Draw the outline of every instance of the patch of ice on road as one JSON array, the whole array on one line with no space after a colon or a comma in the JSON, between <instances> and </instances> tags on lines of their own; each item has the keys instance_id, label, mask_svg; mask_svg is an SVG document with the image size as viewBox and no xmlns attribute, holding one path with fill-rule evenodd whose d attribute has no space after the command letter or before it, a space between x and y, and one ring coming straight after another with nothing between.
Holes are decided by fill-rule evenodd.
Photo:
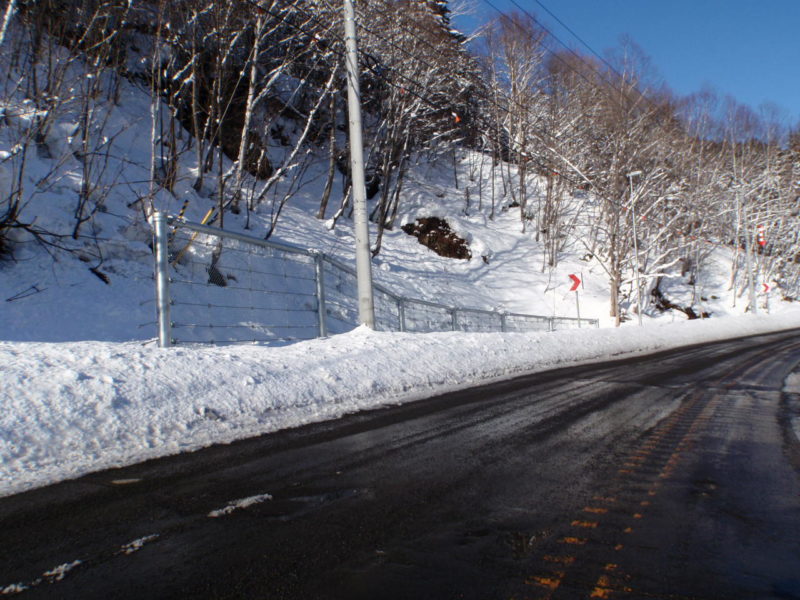
<instances>
[{"instance_id":1,"label":"patch of ice on road","mask_svg":"<svg viewBox=\"0 0 800 600\"><path fill-rule=\"evenodd\" d=\"M68 563L64 563L49 570L43 573L41 577L27 583L18 582L0 587L0 595L9 595L21 593L45 583L52 583L63 580L70 571L82 564L82 560L76 560Z\"/></svg>"},{"instance_id":2,"label":"patch of ice on road","mask_svg":"<svg viewBox=\"0 0 800 600\"><path fill-rule=\"evenodd\" d=\"M8 595L20 593L29 589L25 584L19 583L15 583L6 586L0 589L0 595Z\"/></svg>"},{"instance_id":3,"label":"patch of ice on road","mask_svg":"<svg viewBox=\"0 0 800 600\"><path fill-rule=\"evenodd\" d=\"M42 576L51 581L59 581L63 580L67 573L83 563L79 560L76 560L70 563L65 563L45 572Z\"/></svg>"},{"instance_id":4,"label":"patch of ice on road","mask_svg":"<svg viewBox=\"0 0 800 600\"><path fill-rule=\"evenodd\" d=\"M132 541L126 544L121 547L119 553L129 555L134 553L138 551L146 544L158 538L160 534L150 534L152 535L145 536Z\"/></svg>"},{"instance_id":5,"label":"patch of ice on road","mask_svg":"<svg viewBox=\"0 0 800 600\"><path fill-rule=\"evenodd\" d=\"M224 508L212 511L208 513L208 518L217 518L222 516L226 516L237 510L245 508L272 499L271 494L261 494L241 499L232 501Z\"/></svg>"},{"instance_id":6,"label":"patch of ice on road","mask_svg":"<svg viewBox=\"0 0 800 600\"><path fill-rule=\"evenodd\" d=\"M787 393L800 394L800 372L793 372L788 376L784 382L784 386L783 391Z\"/></svg>"}]
</instances>

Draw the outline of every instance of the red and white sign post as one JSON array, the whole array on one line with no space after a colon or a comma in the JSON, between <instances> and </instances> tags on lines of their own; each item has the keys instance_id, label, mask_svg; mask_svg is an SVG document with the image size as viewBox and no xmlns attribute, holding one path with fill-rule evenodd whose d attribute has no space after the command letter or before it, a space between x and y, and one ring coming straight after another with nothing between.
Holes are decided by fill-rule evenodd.
<instances>
[{"instance_id":1,"label":"red and white sign post","mask_svg":"<svg viewBox=\"0 0 800 600\"><path fill-rule=\"evenodd\" d=\"M580 312L578 288L581 284L581 280L578 276L574 274L570 274L569 277L573 282L571 287L569 291L575 292L578 327L581 328Z\"/></svg>"},{"instance_id":2,"label":"red and white sign post","mask_svg":"<svg viewBox=\"0 0 800 600\"><path fill-rule=\"evenodd\" d=\"M765 228L763 224L759 224L757 228L757 235L758 243L762 248L766 246Z\"/></svg>"}]
</instances>

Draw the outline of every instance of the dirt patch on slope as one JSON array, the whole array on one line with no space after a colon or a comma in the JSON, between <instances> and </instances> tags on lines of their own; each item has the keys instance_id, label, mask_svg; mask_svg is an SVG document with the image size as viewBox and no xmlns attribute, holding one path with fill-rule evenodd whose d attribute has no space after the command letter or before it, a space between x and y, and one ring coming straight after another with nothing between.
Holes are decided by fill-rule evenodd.
<instances>
[{"instance_id":1,"label":"dirt patch on slope","mask_svg":"<svg viewBox=\"0 0 800 600\"><path fill-rule=\"evenodd\" d=\"M413 223L409 223L401 227L403 231L418 238L419 242L444 257L470 260L472 255L467 241L457 235L450 227L446 220L436 217L419 218Z\"/></svg>"}]
</instances>

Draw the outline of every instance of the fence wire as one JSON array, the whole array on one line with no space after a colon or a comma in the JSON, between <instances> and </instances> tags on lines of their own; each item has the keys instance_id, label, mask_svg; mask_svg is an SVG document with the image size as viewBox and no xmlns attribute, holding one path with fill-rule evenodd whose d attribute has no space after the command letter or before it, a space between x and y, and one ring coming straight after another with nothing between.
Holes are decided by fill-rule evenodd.
<instances>
[{"instance_id":1,"label":"fence wire","mask_svg":"<svg viewBox=\"0 0 800 600\"><path fill-rule=\"evenodd\" d=\"M569 329L579 328L582 324L587 325L589 321L588 319L583 319L579 320L574 318L556 317L551 318L552 323L551 330L555 331Z\"/></svg>"},{"instance_id":2,"label":"fence wire","mask_svg":"<svg viewBox=\"0 0 800 600\"><path fill-rule=\"evenodd\" d=\"M168 239L156 240L157 244L168 244L168 298L161 298L155 303L169 314L170 343L208 343L212 344L289 342L350 331L359 324L356 272L351 267L319 253L170 218L171 227ZM431 332L438 331L487 332L500 331L519 332L542 331L598 325L597 320L504 313L471 308L447 306L423 300L404 298L377 284L373 288L375 327L381 331Z\"/></svg>"},{"instance_id":3,"label":"fence wire","mask_svg":"<svg viewBox=\"0 0 800 600\"><path fill-rule=\"evenodd\" d=\"M406 321L405 330L411 332L451 331L455 329L452 308L445 306L414 299L405 301L405 317Z\"/></svg>"},{"instance_id":4,"label":"fence wire","mask_svg":"<svg viewBox=\"0 0 800 600\"><path fill-rule=\"evenodd\" d=\"M172 330L175 343L214 343L291 341L316 337L318 332L315 262L312 256L284 252L274 248L245 243L240 240L177 228L170 246L172 317Z\"/></svg>"},{"instance_id":5,"label":"fence wire","mask_svg":"<svg viewBox=\"0 0 800 600\"><path fill-rule=\"evenodd\" d=\"M500 313L488 311L482 311L474 309L460 309L455 312L456 326L456 330L464 332L490 332L503 331L503 317Z\"/></svg>"},{"instance_id":6,"label":"fence wire","mask_svg":"<svg viewBox=\"0 0 800 600\"><path fill-rule=\"evenodd\" d=\"M324 282L325 300L325 312L327 320L327 329L330 334L336 334L343 333L352 329L354 323L358 323L357 281L355 273L348 270L340 269L336 264L324 260L322 268Z\"/></svg>"},{"instance_id":7,"label":"fence wire","mask_svg":"<svg viewBox=\"0 0 800 600\"><path fill-rule=\"evenodd\" d=\"M505 331L516 332L551 331L553 328L553 318L549 317L520 314L507 314L505 317ZM588 325L596 326L588 320L582 321Z\"/></svg>"}]
</instances>

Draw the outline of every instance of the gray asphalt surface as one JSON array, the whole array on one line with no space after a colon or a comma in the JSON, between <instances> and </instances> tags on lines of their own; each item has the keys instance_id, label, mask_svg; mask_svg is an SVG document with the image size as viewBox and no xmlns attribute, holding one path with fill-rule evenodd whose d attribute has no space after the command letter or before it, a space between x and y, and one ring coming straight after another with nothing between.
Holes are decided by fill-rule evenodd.
<instances>
[{"instance_id":1,"label":"gray asphalt surface","mask_svg":"<svg viewBox=\"0 0 800 600\"><path fill-rule=\"evenodd\" d=\"M786 376L800 364L800 332L795 331L536 375L220 447L97 474L0 500L0 594L25 598L486 599L630 598L701 599L800 598L800 449L789 424L800 400L780 392Z\"/></svg>"}]
</instances>

